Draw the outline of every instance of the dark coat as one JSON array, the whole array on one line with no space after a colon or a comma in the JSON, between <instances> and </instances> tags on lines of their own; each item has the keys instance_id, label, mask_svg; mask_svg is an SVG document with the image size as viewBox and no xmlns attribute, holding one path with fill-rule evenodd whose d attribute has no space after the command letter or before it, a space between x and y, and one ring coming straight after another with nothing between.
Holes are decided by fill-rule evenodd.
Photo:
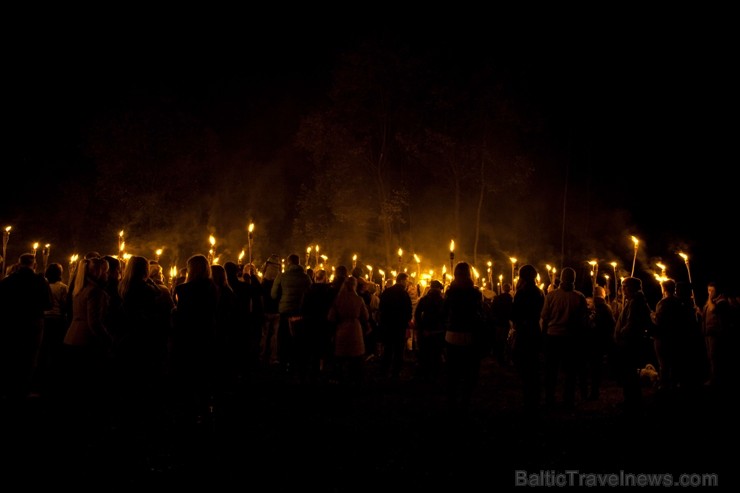
<instances>
[{"instance_id":1,"label":"dark coat","mask_svg":"<svg viewBox=\"0 0 740 493\"><path fill-rule=\"evenodd\" d=\"M305 293L311 285L311 281L301 265L288 265L284 272L280 273L275 280L271 289L271 297L278 302L278 312L282 314L292 314L299 313L303 297Z\"/></svg>"},{"instance_id":2,"label":"dark coat","mask_svg":"<svg viewBox=\"0 0 740 493\"><path fill-rule=\"evenodd\" d=\"M530 350L538 352L541 346L542 336L540 325L540 316L545 300L545 296L541 289L533 284L524 284L517 289L514 298L511 313L511 317L516 333L516 342L514 348L517 352Z\"/></svg>"},{"instance_id":3,"label":"dark coat","mask_svg":"<svg viewBox=\"0 0 740 493\"><path fill-rule=\"evenodd\" d=\"M408 327L413 315L412 310L412 302L410 296L405 288L400 284L396 284L382 291L380 296L379 311L379 322L381 329L385 331L389 330L400 329L404 330Z\"/></svg>"}]
</instances>

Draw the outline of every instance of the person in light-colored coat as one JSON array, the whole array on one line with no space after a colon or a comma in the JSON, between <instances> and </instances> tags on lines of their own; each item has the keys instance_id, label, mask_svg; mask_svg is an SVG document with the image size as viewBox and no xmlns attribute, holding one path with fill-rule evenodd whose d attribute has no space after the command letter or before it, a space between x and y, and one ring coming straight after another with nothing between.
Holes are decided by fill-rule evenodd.
<instances>
[{"instance_id":1,"label":"person in light-colored coat","mask_svg":"<svg viewBox=\"0 0 740 493\"><path fill-rule=\"evenodd\" d=\"M357 293L357 279L351 276L346 279L329 312L328 318L336 327L334 348L338 375L341 381L357 384L362 382L362 369L365 351L364 337L369 329L369 314L363 299Z\"/></svg>"}]
</instances>

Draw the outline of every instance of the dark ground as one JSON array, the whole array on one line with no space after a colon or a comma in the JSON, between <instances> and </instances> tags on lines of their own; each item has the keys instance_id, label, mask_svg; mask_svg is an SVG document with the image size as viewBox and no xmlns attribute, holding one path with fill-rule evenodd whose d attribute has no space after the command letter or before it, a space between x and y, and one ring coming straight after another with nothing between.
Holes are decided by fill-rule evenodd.
<instances>
[{"instance_id":1,"label":"dark ground","mask_svg":"<svg viewBox=\"0 0 740 493\"><path fill-rule=\"evenodd\" d=\"M610 377L606 380L600 402L578 402L573 412L558 408L533 417L521 413L518 379L512 368L486 357L471 410L463 415L449 413L443 383L432 385L411 378L414 363L410 361L397 383L377 379L377 364L367 364L368 383L361 389L348 390L332 384L299 385L274 369L262 369L252 380L216 403L212 419L199 425L179 418L175 412L150 413L156 423L151 430L119 423L87 439L62 418L64 414L42 398L30 400L19 416L6 413L3 420L5 479L16 475L30 487L43 485L124 489L206 487L211 491L244 491L255 488L271 491L319 490L324 491L412 490L450 488L456 491L475 491L514 486L516 470L597 473L718 473L721 487L738 483L729 460L737 456L736 404L705 388L698 396L663 395L645 386L645 415L638 419L626 419L619 406L621 391Z\"/></svg>"}]
</instances>

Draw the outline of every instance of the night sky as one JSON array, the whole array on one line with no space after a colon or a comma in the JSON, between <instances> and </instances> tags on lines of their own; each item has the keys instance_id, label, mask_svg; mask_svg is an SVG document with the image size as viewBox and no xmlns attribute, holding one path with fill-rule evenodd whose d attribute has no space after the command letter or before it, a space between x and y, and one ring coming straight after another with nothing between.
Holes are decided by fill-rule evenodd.
<instances>
[{"instance_id":1,"label":"night sky","mask_svg":"<svg viewBox=\"0 0 740 493\"><path fill-rule=\"evenodd\" d=\"M0 200L0 223L13 226L7 254L11 261L34 241L53 244L51 260L65 263L69 255L87 250L115 253L115 234L127 228L133 253L149 256L156 245L177 243L180 249L164 263L183 262L192 253L205 253L209 233L221 238L233 260L246 240L244 228L252 219L257 225L255 259L305 251L305 246L315 241L332 247L335 262L347 262L349 251L368 252L366 262L383 263L376 250L350 234L344 246L336 231L331 238L300 238L288 233L294 227L295 203L289 199L316 176L309 157L294 147L301 119L325 108L344 55L359 53L366 44L426 61L424 67L435 77L462 91L476 82L474 75L493 67L530 129L526 147L535 172L528 181L487 197L479 264L489 259L508 273L508 256L534 264L543 276L545 263L577 267L584 277L587 259L598 258L602 269L615 260L628 271L632 261L632 234L640 238L637 272L648 282L658 260L669 266L668 276L686 281L687 271L677 251L689 253L697 293L701 301L710 278L737 283L736 200L731 199L736 179L731 178L726 96L730 88L729 35L718 18L705 19L701 12L636 13L543 25L499 14L473 24L450 17L432 22L387 16L384 21L209 17L196 21L122 20L97 23L37 23L4 48L5 187ZM399 231L398 242L437 264L447 261L450 198L426 179L422 169L412 186L406 229ZM161 203L135 200L139 186L129 187L119 208L87 225L84 219L97 197L89 192L106 190L99 180L123 166L139 174L138 181L172 194L173 210L163 209ZM180 163L199 158L220 178L177 179ZM130 230L146 213L165 215L171 227ZM466 236L456 258L471 260L472 248ZM193 234L203 236L201 252L181 238Z\"/></svg>"}]
</instances>

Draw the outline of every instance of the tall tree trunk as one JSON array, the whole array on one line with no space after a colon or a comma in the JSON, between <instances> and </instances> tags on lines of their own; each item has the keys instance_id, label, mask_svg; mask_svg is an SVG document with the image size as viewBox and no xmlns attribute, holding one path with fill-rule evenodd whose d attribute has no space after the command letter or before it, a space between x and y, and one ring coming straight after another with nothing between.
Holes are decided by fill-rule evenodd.
<instances>
[{"instance_id":1,"label":"tall tree trunk","mask_svg":"<svg viewBox=\"0 0 740 493\"><path fill-rule=\"evenodd\" d=\"M387 214L387 205L391 199L388 189L383 171L386 160L387 134L387 125L383 125L382 135L378 157L375 163L376 171L376 184L379 203L381 210L381 216L385 261L385 269L389 268L391 256L392 234L392 218Z\"/></svg>"},{"instance_id":2,"label":"tall tree trunk","mask_svg":"<svg viewBox=\"0 0 740 493\"><path fill-rule=\"evenodd\" d=\"M475 229L473 253L473 265L477 266L477 252L479 239L482 210L486 186L484 176L484 169L485 165L483 157L481 157L480 164L480 184L479 195L476 214Z\"/></svg>"},{"instance_id":3,"label":"tall tree trunk","mask_svg":"<svg viewBox=\"0 0 740 493\"><path fill-rule=\"evenodd\" d=\"M454 198L454 224L453 228L455 233L454 236L457 253L458 252L458 257L462 252L461 229L461 195L462 191L461 174L458 167L453 167L453 174ZM451 269L454 269L454 265L451 265Z\"/></svg>"}]
</instances>

